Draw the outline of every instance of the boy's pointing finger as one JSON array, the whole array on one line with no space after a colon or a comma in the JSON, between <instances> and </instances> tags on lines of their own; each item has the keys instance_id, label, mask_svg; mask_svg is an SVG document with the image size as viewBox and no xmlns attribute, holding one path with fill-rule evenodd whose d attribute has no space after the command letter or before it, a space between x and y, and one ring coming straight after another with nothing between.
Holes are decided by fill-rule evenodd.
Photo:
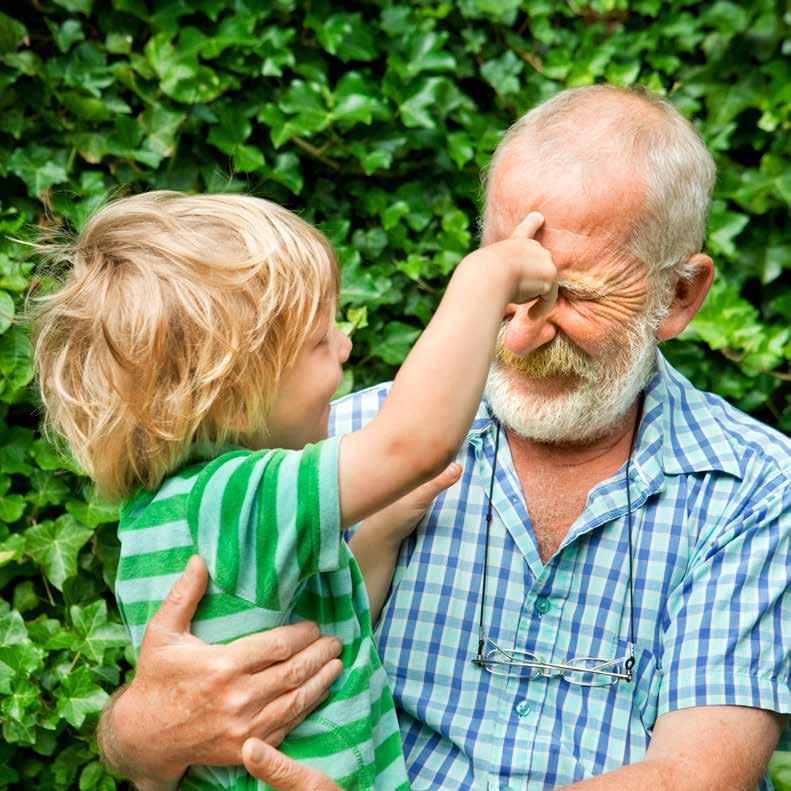
<instances>
[{"instance_id":1,"label":"boy's pointing finger","mask_svg":"<svg viewBox=\"0 0 791 791\"><path fill-rule=\"evenodd\" d=\"M544 216L539 212L530 212L515 228L511 234L511 238L519 238L532 239L544 222Z\"/></svg>"}]
</instances>

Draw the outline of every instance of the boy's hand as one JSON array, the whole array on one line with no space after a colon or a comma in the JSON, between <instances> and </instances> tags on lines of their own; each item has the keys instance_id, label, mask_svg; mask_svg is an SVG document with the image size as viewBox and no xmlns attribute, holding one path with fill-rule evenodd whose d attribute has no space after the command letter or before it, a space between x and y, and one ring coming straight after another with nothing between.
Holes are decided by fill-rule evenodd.
<instances>
[{"instance_id":1,"label":"boy's hand","mask_svg":"<svg viewBox=\"0 0 791 791\"><path fill-rule=\"evenodd\" d=\"M377 536L378 540L386 542L396 550L405 538L411 534L437 496L457 482L462 474L462 467L454 462L449 465L436 477L414 490L391 505L365 520L364 524L365 530L374 530L371 534Z\"/></svg>"},{"instance_id":2,"label":"boy's hand","mask_svg":"<svg viewBox=\"0 0 791 791\"><path fill-rule=\"evenodd\" d=\"M499 267L501 271L505 268L511 278L512 295L508 302L523 304L535 301L528 312L531 319L539 319L545 317L551 310L557 300L557 271L549 251L533 238L544 223L544 216L538 212L531 212L517 226L508 238L483 247L467 256L466 260L474 260L476 267L481 265L491 268Z\"/></svg>"}]
</instances>

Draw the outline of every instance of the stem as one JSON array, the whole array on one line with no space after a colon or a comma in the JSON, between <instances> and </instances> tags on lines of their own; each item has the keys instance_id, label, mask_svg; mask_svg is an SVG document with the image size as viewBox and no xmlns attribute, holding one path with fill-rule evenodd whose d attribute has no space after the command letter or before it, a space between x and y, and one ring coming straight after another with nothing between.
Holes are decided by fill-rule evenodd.
<instances>
[{"instance_id":1,"label":"stem","mask_svg":"<svg viewBox=\"0 0 791 791\"><path fill-rule=\"evenodd\" d=\"M293 137L293 142L312 157L320 161L335 171L340 171L340 165L332 159L324 156L323 149L319 149L317 148L300 137Z\"/></svg>"},{"instance_id":2,"label":"stem","mask_svg":"<svg viewBox=\"0 0 791 791\"><path fill-rule=\"evenodd\" d=\"M50 603L54 608L55 603L49 586L45 575L42 572L42 578L44 585Z\"/></svg>"}]
</instances>

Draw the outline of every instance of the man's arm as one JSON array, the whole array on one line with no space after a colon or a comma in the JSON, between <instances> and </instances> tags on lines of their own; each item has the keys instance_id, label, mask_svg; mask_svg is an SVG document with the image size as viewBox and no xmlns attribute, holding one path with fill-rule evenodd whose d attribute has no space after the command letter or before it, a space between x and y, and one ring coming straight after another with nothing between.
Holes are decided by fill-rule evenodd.
<instances>
[{"instance_id":1,"label":"man's arm","mask_svg":"<svg viewBox=\"0 0 791 791\"><path fill-rule=\"evenodd\" d=\"M783 728L784 717L774 712L739 706L702 706L668 712L657 719L649 747L642 761L565 788L576 791L724 791L754 791L776 746Z\"/></svg>"}]
</instances>

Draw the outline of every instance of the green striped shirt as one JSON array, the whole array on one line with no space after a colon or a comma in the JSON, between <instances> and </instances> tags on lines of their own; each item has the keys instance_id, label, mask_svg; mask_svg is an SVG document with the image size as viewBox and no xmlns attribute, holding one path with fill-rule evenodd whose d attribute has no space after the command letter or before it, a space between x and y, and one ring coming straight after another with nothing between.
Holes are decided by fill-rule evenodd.
<instances>
[{"instance_id":1,"label":"green striped shirt","mask_svg":"<svg viewBox=\"0 0 791 791\"><path fill-rule=\"evenodd\" d=\"M156 493L141 492L123 505L119 529L121 549L115 596L137 652L146 626L193 553L199 553L207 563L211 583L193 622L193 634L208 642L218 643L295 621L314 620L325 634L336 635L343 643L344 674L331 689L328 700L292 732L280 748L291 757L323 771L345 789L409 789L393 698L373 643L367 596L361 573L341 535L338 483L338 437L298 450L231 451L211 461L196 464L167 479ZM243 767L191 767L182 782L182 788L260 789L269 787L250 777Z\"/></svg>"}]
</instances>

